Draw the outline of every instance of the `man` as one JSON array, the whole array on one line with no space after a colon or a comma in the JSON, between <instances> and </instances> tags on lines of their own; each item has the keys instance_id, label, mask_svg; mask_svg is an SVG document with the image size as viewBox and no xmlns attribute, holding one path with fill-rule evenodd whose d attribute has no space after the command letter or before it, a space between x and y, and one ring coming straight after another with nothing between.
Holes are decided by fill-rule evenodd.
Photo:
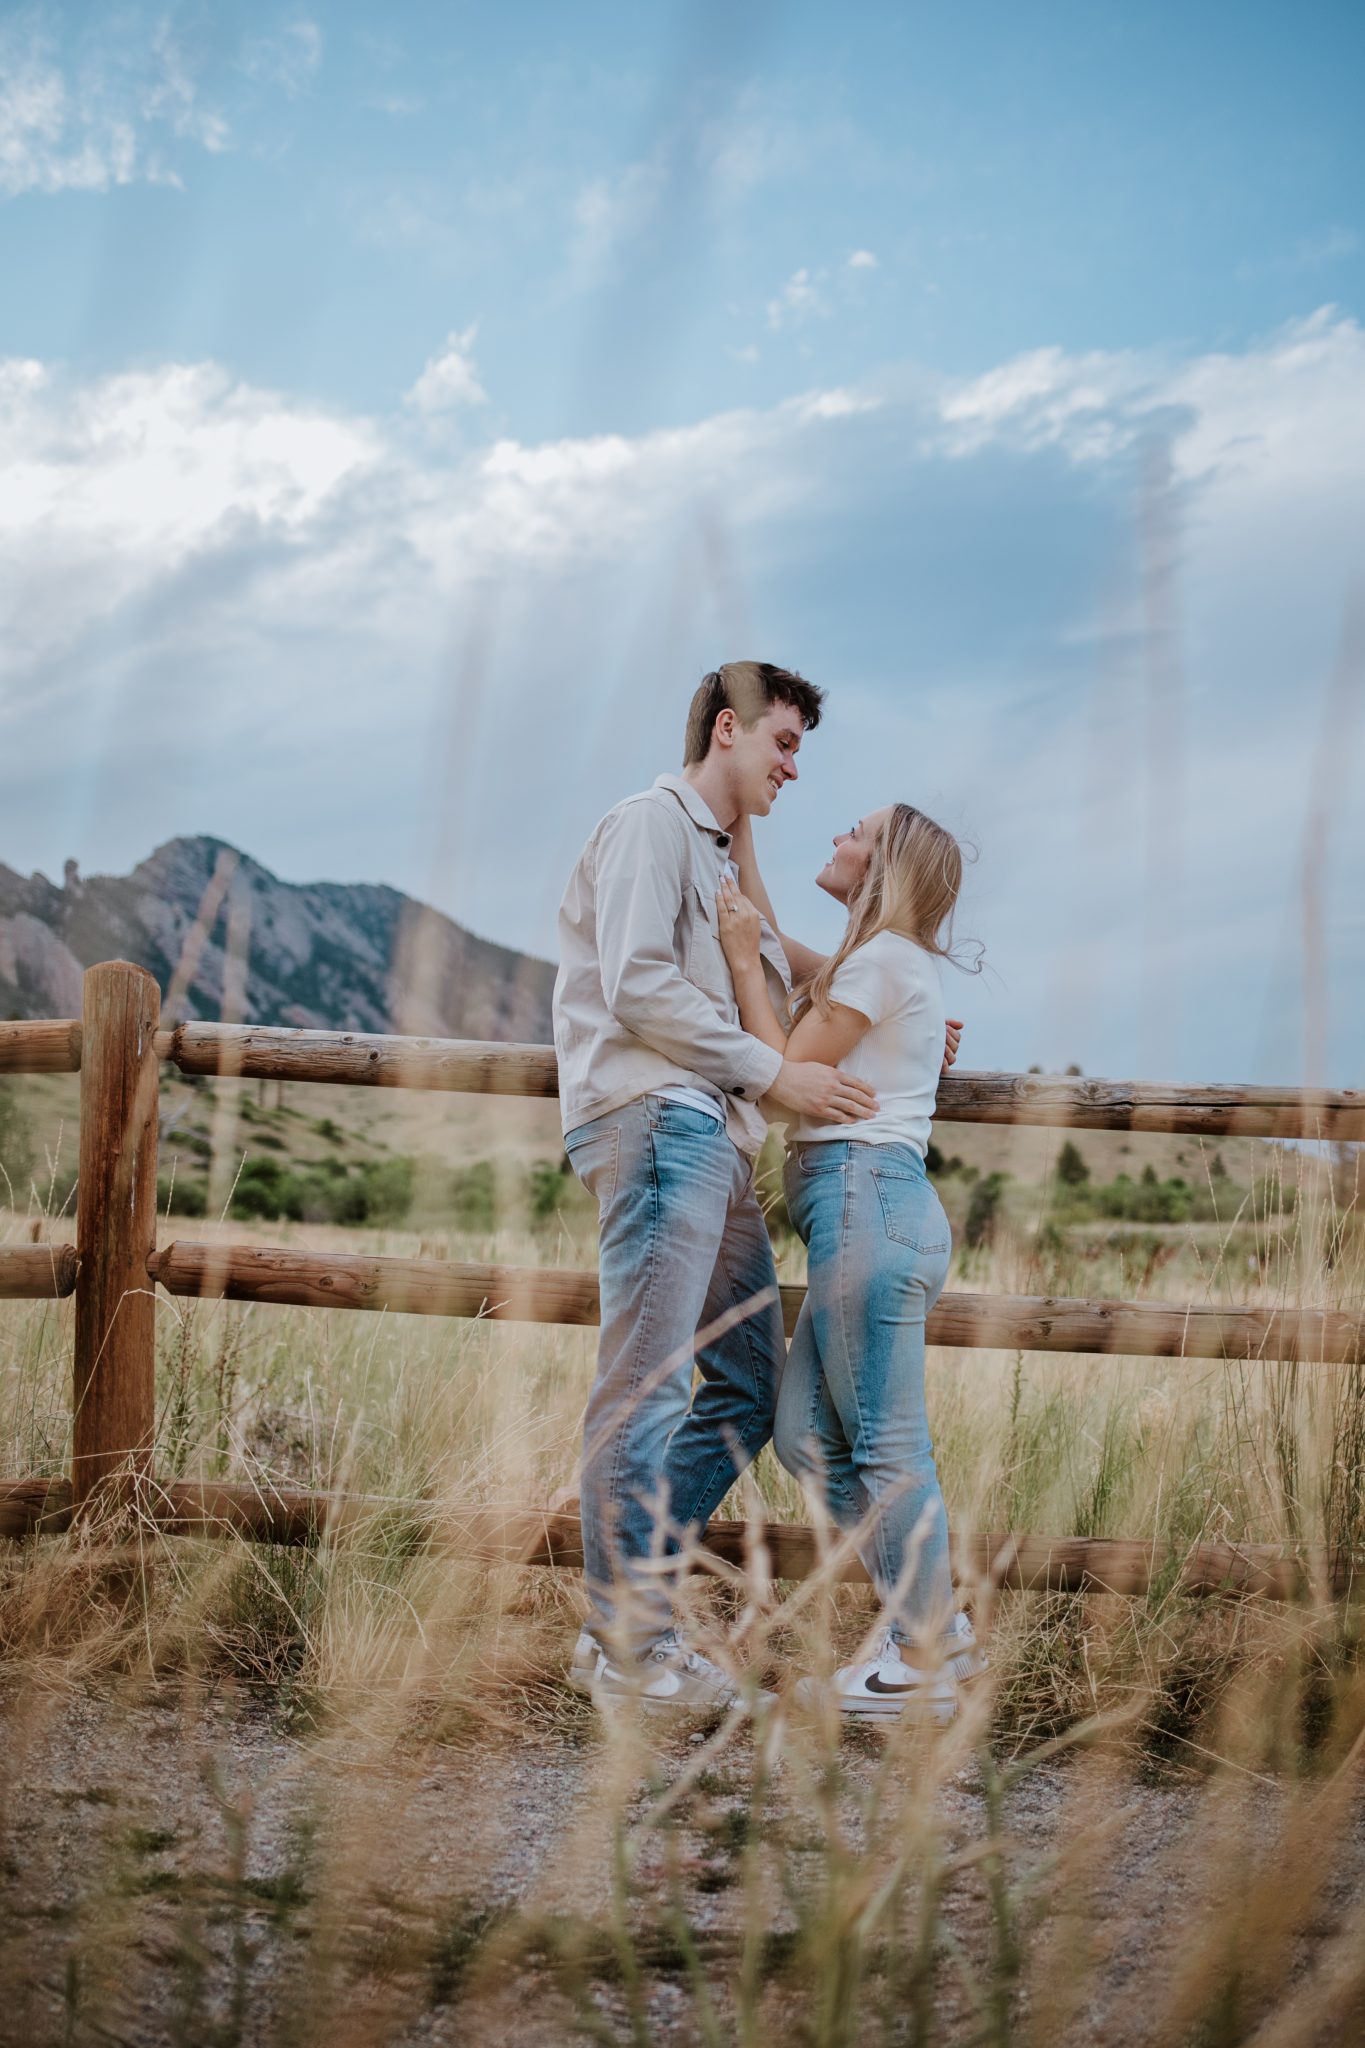
<instances>
[{"instance_id":1,"label":"man","mask_svg":"<svg viewBox=\"0 0 1365 2048\"><path fill-rule=\"evenodd\" d=\"M683 771L616 806L595 829L570 879L560 910L554 1029L566 1152L599 1207L601 1326L597 1373L585 1419L580 1497L591 1632L575 1652L574 1676L600 1691L691 1708L725 1706L735 1696L727 1676L678 1637L661 1556L673 1547L666 1531L705 1523L736 1477L769 1437L785 1344L772 1250L753 1184L753 1161L767 1129L760 1098L821 1120L855 1122L876 1111L871 1088L829 1066L793 1063L742 1030L717 927L716 897L738 818L766 815L796 771L802 738L819 723L823 692L794 672L765 663L731 662L706 677L691 702ZM761 951L777 997L790 995L788 966L778 937L765 922ZM694 1358L702 1379L692 1398Z\"/></svg>"}]
</instances>

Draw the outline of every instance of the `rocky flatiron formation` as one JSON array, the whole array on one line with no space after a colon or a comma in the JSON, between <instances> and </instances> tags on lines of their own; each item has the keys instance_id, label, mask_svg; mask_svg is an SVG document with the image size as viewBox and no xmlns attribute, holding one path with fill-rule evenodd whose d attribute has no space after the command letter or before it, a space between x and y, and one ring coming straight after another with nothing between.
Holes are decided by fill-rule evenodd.
<instances>
[{"instance_id":1,"label":"rocky flatiron formation","mask_svg":"<svg viewBox=\"0 0 1365 2048\"><path fill-rule=\"evenodd\" d=\"M159 979L166 1019L230 1020L297 1027L535 1042L550 1038L551 965L476 937L439 912L387 887L362 884L288 884L222 841L204 836L169 840L126 876L81 877L69 861L61 887L37 873L25 879L0 863L0 1017L79 1016L83 967L120 957L141 964Z\"/></svg>"}]
</instances>

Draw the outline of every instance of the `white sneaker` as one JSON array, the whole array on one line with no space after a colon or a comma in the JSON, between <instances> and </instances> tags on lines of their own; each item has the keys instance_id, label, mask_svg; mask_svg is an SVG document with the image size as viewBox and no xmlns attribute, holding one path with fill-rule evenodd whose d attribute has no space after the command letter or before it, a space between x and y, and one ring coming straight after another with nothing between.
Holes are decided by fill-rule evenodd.
<instances>
[{"instance_id":1,"label":"white sneaker","mask_svg":"<svg viewBox=\"0 0 1365 2048\"><path fill-rule=\"evenodd\" d=\"M724 1712L738 1701L741 1695L731 1678L718 1666L670 1632L637 1662L618 1664L604 1654L591 1684L592 1697L600 1707L627 1700L650 1708L678 1709L694 1712ZM760 1700L772 1696L759 1693Z\"/></svg>"},{"instance_id":2,"label":"white sneaker","mask_svg":"<svg viewBox=\"0 0 1365 2048\"><path fill-rule=\"evenodd\" d=\"M966 1684L989 1669L989 1660L979 1645L971 1622L965 1613L958 1612L951 1627L946 1634L944 1644L944 1673L960 1684Z\"/></svg>"},{"instance_id":3,"label":"white sneaker","mask_svg":"<svg viewBox=\"0 0 1365 2048\"><path fill-rule=\"evenodd\" d=\"M831 1699L842 1715L861 1718L899 1719L908 1714L937 1726L947 1726L956 1714L956 1685L946 1672L926 1672L904 1661L894 1638L887 1632L872 1659L837 1670L828 1681L810 1676L797 1682L796 1697L805 1704L814 1706Z\"/></svg>"},{"instance_id":4,"label":"white sneaker","mask_svg":"<svg viewBox=\"0 0 1365 2048\"><path fill-rule=\"evenodd\" d=\"M589 1630L585 1627L580 1630L568 1668L567 1681L571 1689L582 1695L589 1695L603 1660L603 1653Z\"/></svg>"}]
</instances>

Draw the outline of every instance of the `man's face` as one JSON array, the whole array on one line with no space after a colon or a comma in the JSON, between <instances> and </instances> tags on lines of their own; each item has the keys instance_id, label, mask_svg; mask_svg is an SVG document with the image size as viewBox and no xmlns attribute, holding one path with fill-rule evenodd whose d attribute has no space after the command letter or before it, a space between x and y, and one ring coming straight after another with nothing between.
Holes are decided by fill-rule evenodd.
<instances>
[{"instance_id":1,"label":"man's face","mask_svg":"<svg viewBox=\"0 0 1365 2048\"><path fill-rule=\"evenodd\" d=\"M735 779L739 813L766 817L785 783L798 779L796 758L804 731L804 721L793 707L780 702L770 707L750 730L734 718L731 769Z\"/></svg>"}]
</instances>

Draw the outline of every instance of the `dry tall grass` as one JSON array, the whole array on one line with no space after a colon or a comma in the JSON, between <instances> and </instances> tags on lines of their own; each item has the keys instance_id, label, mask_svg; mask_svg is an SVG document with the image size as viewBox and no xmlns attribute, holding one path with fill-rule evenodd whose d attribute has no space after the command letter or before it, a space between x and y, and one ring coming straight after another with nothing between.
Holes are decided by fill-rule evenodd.
<instances>
[{"instance_id":1,"label":"dry tall grass","mask_svg":"<svg viewBox=\"0 0 1365 2048\"><path fill-rule=\"evenodd\" d=\"M704 1732L596 1719L562 1682L580 1605L576 1575L493 1567L415 1539L418 1504L544 1501L571 1479L594 1333L209 1304L162 1303L158 1465L167 1475L269 1479L376 1496L370 1519L309 1553L134 1534L114 1563L59 1539L8 1551L0 1587L6 1665L5 1866L0 1992L27 2039L277 2043L437 2039L771 2042L1337 2042L1365 2027L1365 1917L1349 1886L1365 1860L1359 1797L1365 1702L1354 1604L1193 1603L1162 1583L1145 1598L974 1595L994 1667L949 1734L852 1735L793 1709ZM1310 1543L1365 1540L1365 1378L1360 1367L1237 1365L940 1351L931 1356L930 1401L944 1486L957 1527ZM1325 1179L1309 1168L1293 1217L1248 1217L1151 1265L1145 1293L1170 1298L1358 1306L1365 1252ZM876 1624L870 1592L817 1578L794 1587L715 1570L691 1583L696 1632L754 1684L833 1664ZM0 1458L7 1473L61 1473L69 1451L70 1304L9 1304L0 1320ZM953 1284L1135 1293L1131 1246L1010 1229ZM573 1222L427 1247L521 1264L591 1257ZM765 1455L729 1510L804 1519L794 1484ZM414 1250L408 1236L366 1233L372 1250ZM517 1834L530 1844L528 1869L507 1875ZM275 1761L251 1791L254 1741ZM89 1724L97 1769L71 1732Z\"/></svg>"}]
</instances>

